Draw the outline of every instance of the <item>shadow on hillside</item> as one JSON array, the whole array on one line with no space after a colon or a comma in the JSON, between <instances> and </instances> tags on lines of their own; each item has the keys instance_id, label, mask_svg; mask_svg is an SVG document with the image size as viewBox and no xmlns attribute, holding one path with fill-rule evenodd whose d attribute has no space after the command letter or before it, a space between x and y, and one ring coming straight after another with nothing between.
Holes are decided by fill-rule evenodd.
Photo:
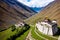
<instances>
[{"instance_id":1,"label":"shadow on hillside","mask_svg":"<svg viewBox=\"0 0 60 40\"><path fill-rule=\"evenodd\" d=\"M0 29L0 32L2 32L10 28L11 27L4 29Z\"/></svg>"},{"instance_id":2,"label":"shadow on hillside","mask_svg":"<svg viewBox=\"0 0 60 40\"><path fill-rule=\"evenodd\" d=\"M58 30L57 33L53 36L59 36L60 34L60 28L58 26Z\"/></svg>"},{"instance_id":3,"label":"shadow on hillside","mask_svg":"<svg viewBox=\"0 0 60 40\"><path fill-rule=\"evenodd\" d=\"M0 32L7 30L8 29L2 29L4 30L0 30Z\"/></svg>"}]
</instances>

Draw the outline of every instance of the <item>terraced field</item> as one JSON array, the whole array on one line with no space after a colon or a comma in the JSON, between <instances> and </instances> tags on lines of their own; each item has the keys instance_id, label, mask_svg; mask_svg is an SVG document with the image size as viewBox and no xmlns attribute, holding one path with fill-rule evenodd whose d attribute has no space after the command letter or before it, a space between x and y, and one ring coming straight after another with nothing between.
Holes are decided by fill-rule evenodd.
<instances>
[{"instance_id":1,"label":"terraced field","mask_svg":"<svg viewBox=\"0 0 60 40\"><path fill-rule=\"evenodd\" d=\"M32 26L32 32L31 30L32 37L36 39L37 40L57 40L59 39L55 36L52 36L46 35L42 33L37 29L35 29L37 28Z\"/></svg>"}]
</instances>

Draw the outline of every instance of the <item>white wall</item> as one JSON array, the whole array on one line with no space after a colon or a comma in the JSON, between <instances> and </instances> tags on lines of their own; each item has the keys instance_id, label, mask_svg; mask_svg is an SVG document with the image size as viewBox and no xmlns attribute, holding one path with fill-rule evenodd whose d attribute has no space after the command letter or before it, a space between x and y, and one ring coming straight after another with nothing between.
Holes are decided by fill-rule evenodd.
<instances>
[{"instance_id":1,"label":"white wall","mask_svg":"<svg viewBox=\"0 0 60 40\"><path fill-rule=\"evenodd\" d=\"M52 25L49 24L44 22L40 22L36 23L36 26L40 32L41 32L48 35L53 35ZM56 28L57 30L57 26L54 30L55 32L56 34L57 31ZM55 30L56 30L56 31L55 31Z\"/></svg>"}]
</instances>

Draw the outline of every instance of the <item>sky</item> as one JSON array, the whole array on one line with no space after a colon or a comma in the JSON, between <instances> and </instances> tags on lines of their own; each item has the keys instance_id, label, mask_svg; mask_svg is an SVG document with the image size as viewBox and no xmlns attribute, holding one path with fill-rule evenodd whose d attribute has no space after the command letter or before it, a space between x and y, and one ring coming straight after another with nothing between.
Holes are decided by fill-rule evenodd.
<instances>
[{"instance_id":1,"label":"sky","mask_svg":"<svg viewBox=\"0 0 60 40\"><path fill-rule=\"evenodd\" d=\"M55 0L16 0L30 7L44 7L50 3L51 2Z\"/></svg>"}]
</instances>

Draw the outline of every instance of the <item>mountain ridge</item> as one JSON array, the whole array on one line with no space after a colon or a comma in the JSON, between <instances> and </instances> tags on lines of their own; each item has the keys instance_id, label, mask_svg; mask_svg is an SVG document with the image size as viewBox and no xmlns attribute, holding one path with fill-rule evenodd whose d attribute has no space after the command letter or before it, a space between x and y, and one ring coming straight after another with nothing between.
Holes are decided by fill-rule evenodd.
<instances>
[{"instance_id":1,"label":"mountain ridge","mask_svg":"<svg viewBox=\"0 0 60 40\"><path fill-rule=\"evenodd\" d=\"M5 29L5 28L8 28L10 26L19 22L23 22L23 20L27 19L28 18L35 14L36 12L29 8L28 6L25 5L18 2L16 0L0 0L0 29ZM24 6L22 7L22 6ZM25 7L23 8L23 7ZM18 3L18 4L17 4ZM19 4L20 4L20 5Z\"/></svg>"},{"instance_id":2,"label":"mountain ridge","mask_svg":"<svg viewBox=\"0 0 60 40\"><path fill-rule=\"evenodd\" d=\"M26 23L30 24L34 23L33 24L40 20L44 19L46 16L50 19L52 20L55 19L57 20L58 25L60 25L60 0L56 0L50 3L50 4L43 8L43 10L42 10L37 14L25 20ZM29 21L30 21L30 22L29 23Z\"/></svg>"}]
</instances>

